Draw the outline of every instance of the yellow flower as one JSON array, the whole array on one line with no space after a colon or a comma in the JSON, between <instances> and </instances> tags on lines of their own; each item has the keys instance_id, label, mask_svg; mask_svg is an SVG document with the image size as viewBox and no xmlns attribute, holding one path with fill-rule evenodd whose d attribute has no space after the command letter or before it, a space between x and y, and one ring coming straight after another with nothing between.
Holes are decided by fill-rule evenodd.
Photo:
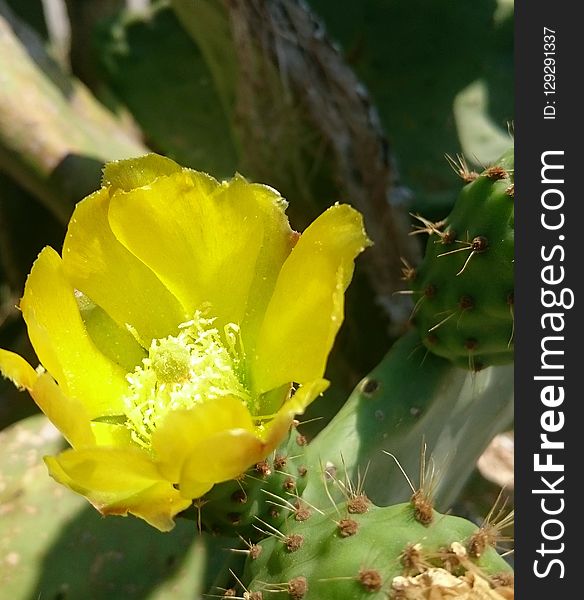
<instances>
[{"instance_id":1,"label":"yellow flower","mask_svg":"<svg viewBox=\"0 0 584 600\"><path fill-rule=\"evenodd\" d=\"M271 187L249 183L239 176L222 183L156 155L110 163L105 168L102 188L76 205L61 254L46 246L30 272L20 306L32 343L42 366L35 370L19 355L0 349L0 371L26 390L72 446L59 455L44 458L52 477L85 497L103 514L135 514L161 530L172 529L174 516L219 482L232 479L267 456L285 436L293 418L329 386L323 377L327 358L343 318L344 292L352 276L355 257L369 244L360 214L346 205L336 205L324 212L301 236L291 230L285 213L286 203Z\"/></svg>"}]
</instances>

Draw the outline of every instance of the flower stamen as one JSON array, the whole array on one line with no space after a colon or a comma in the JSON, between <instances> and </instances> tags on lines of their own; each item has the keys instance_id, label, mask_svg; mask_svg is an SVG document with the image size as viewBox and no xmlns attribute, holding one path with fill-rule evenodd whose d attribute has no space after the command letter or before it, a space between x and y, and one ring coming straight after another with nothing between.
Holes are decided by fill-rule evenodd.
<instances>
[{"instance_id":1,"label":"flower stamen","mask_svg":"<svg viewBox=\"0 0 584 600\"><path fill-rule=\"evenodd\" d=\"M149 448L152 433L165 415L171 411L191 408L200 403L227 396L236 396L247 405L251 398L246 388L243 367L243 351L240 340L239 326L233 323L226 324L222 332L213 325L215 318L206 318L201 311L197 311L192 320L179 325L179 333L175 336L152 340L146 359L125 377L129 383L129 392L124 399L126 407L126 425L131 431L132 439L142 447Z\"/></svg>"}]
</instances>

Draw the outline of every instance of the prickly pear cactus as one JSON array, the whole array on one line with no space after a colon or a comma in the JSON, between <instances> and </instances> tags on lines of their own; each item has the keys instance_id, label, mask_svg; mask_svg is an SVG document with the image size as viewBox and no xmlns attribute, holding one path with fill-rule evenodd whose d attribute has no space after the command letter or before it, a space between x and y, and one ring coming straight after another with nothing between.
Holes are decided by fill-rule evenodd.
<instances>
[{"instance_id":1,"label":"prickly pear cactus","mask_svg":"<svg viewBox=\"0 0 584 600\"><path fill-rule=\"evenodd\" d=\"M354 496L344 503L325 510L308 509L304 519L290 518L280 532L250 547L242 583L249 598L256 600L283 597L295 600L360 599L440 598L447 597L501 599L512 580L509 566L489 544L492 539L485 532L488 528L479 528L464 519L437 513L429 505L421 507L414 501L381 508L369 504L364 496ZM441 586L450 588L450 595L438 595ZM485 594L473 596L469 593L481 586Z\"/></svg>"},{"instance_id":2,"label":"prickly pear cactus","mask_svg":"<svg viewBox=\"0 0 584 600\"><path fill-rule=\"evenodd\" d=\"M215 534L220 533L231 535L239 534L246 539L255 540L260 539L262 535L258 528L260 520L272 527L277 528L281 526L289 512L286 508L293 506L290 502L290 495L301 495L306 485L308 470L303 461L306 439L293 427L288 437L275 452L243 474L240 478L215 485L213 489L197 502L197 506L189 511L200 523L203 529Z\"/></svg>"},{"instance_id":3,"label":"prickly pear cactus","mask_svg":"<svg viewBox=\"0 0 584 600\"><path fill-rule=\"evenodd\" d=\"M462 367L476 372L487 366L505 364L513 361L514 301L513 257L514 239L514 202L513 149L511 148L496 163L479 174L469 171L462 158L457 166L460 175L467 182L450 215L438 224L419 217L423 225L417 230L429 234L425 258L417 270L409 270L407 274L413 280L413 291L416 302L413 320L421 335L426 348Z\"/></svg>"},{"instance_id":4,"label":"prickly pear cactus","mask_svg":"<svg viewBox=\"0 0 584 600\"><path fill-rule=\"evenodd\" d=\"M102 163L149 153L144 142L198 170L229 178L235 169L277 188L290 200L291 221L302 230L333 197L348 200L363 212L374 245L372 258L358 271L346 307L337 297L329 325L345 315L345 339L339 342L327 369L332 385L311 416L325 416L367 369L369 372L339 411L309 444L294 427L278 449L235 479L217 484L201 498L176 484L182 478L159 479L163 473L145 456L154 497L161 481L167 492L155 508L168 513L167 497L190 507L177 517L174 531L161 533L134 518L104 518L48 477L41 457L62 452L64 443L42 415L0 432L0 600L189 600L217 596L244 600L511 600L513 574L496 548L510 519L494 508L481 526L434 510L449 510L491 437L512 423L513 361L513 150L479 174L470 172L462 159L453 162L466 185L450 216L438 223L421 218L419 231L429 234L426 257L419 269L405 268L412 282L415 330L408 331L373 370L369 370L389 344L388 313L397 332L407 317L408 308L395 303L400 255L418 256L398 213L386 202L389 190L394 201L410 196L396 185L393 151L387 144L374 104L381 99L380 119L389 125L419 207L440 212L452 204L451 177L441 183L436 148L452 147L454 128L445 137L425 121L417 135L400 115L413 111L403 94L383 99L393 79L442 124L471 67L502 49L478 43L473 54L459 52L451 34L471 22L464 35L484 37L499 17L487 6L453 15L436 4L434 17L422 24L430 36L431 61L406 56L400 67L382 61L368 74L367 55L392 57L421 21L406 0L376 9L377 0L337 4L310 0L313 9L322 10L331 32L343 42L371 95L360 82L326 33L324 25L301 0L68 3L74 64L69 64L64 49L58 65L46 52L46 40L24 26L8 7L31 3L0 1L0 72L9 85L0 86L0 177L10 176L7 186L0 182L0 219L11 214L11 221L27 221L30 207L40 201L60 225L56 241L59 245L75 202L97 187ZM0 346L17 328L14 310L29 266L14 268L11 242L19 242L10 227L0 227ZM79 332L99 349L108 348L127 375L144 362L144 353L132 339L133 351L122 360L109 313L95 297L96 306L82 308ZM189 233L201 227L210 236L213 258L228 267L208 280L220 282L219 302L238 272L230 251L219 261L222 236L248 230L249 215L224 231L219 218L212 228L196 226L171 230L190 244L181 257L190 268L195 239ZM151 284L174 305L174 274L139 260L123 274L139 284L144 276L146 306ZM454 101L461 147L471 156L467 140L484 139L487 109L463 117L461 95ZM424 485L425 468L420 468L420 488L409 499L401 474L416 472L421 447L428 448L440 474L430 494ZM198 304L201 277L179 277L187 304ZM121 415L115 409L84 424L98 437ZM69 402L43 404L71 434ZM261 315L257 294L233 296L247 303L236 314ZM123 243L111 221L104 230L114 245L112 257L134 245ZM301 280L284 299L319 297ZM26 243L32 257L48 240L32 234ZM116 313L125 314L126 298L113 296L106 302ZM58 302L56 347L71 337L63 328ZM98 25L97 18L126 3L129 10ZM459 67L443 77L444 57L451 53ZM47 355L53 355L48 327L39 329ZM343 30L368 40L364 55ZM230 478L266 454L256 455L227 473ZM399 36L385 36L386 22L399 23ZM331 280L339 285L352 271L343 266ZM151 507L149 490L129 497ZM269 260L255 259L258 283ZM499 151L485 153L485 143L475 154L489 162ZM92 59L79 41L94 38ZM428 77L441 83L425 98ZM25 368L27 380L49 374ZM92 372L94 360L82 363L82 376ZM296 369L278 383L296 382ZM264 421L263 411L252 415L254 426ZM202 476L210 447L201 452ZM138 13L129 4L153 4ZM295 343L287 342L274 367ZM250 361L256 339L245 345ZM90 461L81 468L89 479L92 472ZM376 68L387 71L389 79L376 77ZM164 445L174 448L173 428ZM112 476L112 489L125 487ZM67 289L82 304L82 293ZM109 111L91 93L107 101Z\"/></svg>"}]
</instances>

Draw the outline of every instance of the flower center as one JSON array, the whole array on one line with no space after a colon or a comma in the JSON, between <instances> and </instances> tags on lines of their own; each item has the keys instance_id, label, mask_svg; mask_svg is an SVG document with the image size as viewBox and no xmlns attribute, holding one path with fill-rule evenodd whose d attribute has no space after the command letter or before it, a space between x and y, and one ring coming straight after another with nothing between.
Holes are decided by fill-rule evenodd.
<instances>
[{"instance_id":1,"label":"flower center","mask_svg":"<svg viewBox=\"0 0 584 600\"><path fill-rule=\"evenodd\" d=\"M238 326L233 323L226 324L222 332L212 325L216 319L204 317L202 311L197 311L192 320L180 325L178 335L152 340L148 356L126 377L130 385L128 394L125 398L127 425L135 442L144 447L149 447L151 434L163 417L170 411L191 408L197 404L230 395L236 396L247 404L251 398L246 389L243 368L243 350Z\"/></svg>"}]
</instances>

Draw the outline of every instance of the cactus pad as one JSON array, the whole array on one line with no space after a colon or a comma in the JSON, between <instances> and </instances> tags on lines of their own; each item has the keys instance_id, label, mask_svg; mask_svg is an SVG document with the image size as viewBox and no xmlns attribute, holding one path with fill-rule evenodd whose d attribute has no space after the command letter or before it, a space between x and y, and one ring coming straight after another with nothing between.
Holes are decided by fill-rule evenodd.
<instances>
[{"instance_id":1,"label":"cactus pad","mask_svg":"<svg viewBox=\"0 0 584 600\"><path fill-rule=\"evenodd\" d=\"M513 148L479 175L468 171L462 160L460 173L466 183L450 215L438 224L420 218L424 226L418 229L429 234L425 258L418 269L410 274L413 280L413 291L416 302L413 319L426 347L434 353L450 360L459 366L476 371L488 366L513 362L514 306L513 251L514 247Z\"/></svg>"},{"instance_id":2,"label":"cactus pad","mask_svg":"<svg viewBox=\"0 0 584 600\"><path fill-rule=\"evenodd\" d=\"M248 555L243 581L250 596L255 593L258 599L289 598L294 600L365 599L409 598L404 593L420 584L416 578L421 574L426 578L451 579L461 586L466 579L478 578L488 590L495 590L503 580L507 586L510 580L510 568L493 548L486 549L479 558L472 558L469 549L478 528L466 519L433 513L432 519L425 524L416 519L412 502L380 508L372 505L363 512L352 512L346 502L326 511L315 511L304 521L289 519L279 535L268 538L259 544L260 550Z\"/></svg>"}]
</instances>

